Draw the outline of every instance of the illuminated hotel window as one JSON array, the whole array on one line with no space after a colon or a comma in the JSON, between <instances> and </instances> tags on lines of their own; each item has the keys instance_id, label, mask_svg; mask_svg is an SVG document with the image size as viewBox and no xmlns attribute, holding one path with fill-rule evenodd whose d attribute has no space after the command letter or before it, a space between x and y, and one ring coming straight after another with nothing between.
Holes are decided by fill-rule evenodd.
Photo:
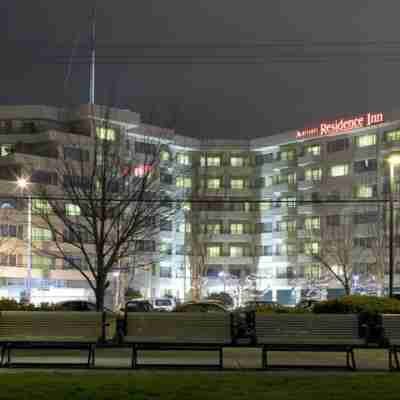
<instances>
[{"instance_id":1,"label":"illuminated hotel window","mask_svg":"<svg viewBox=\"0 0 400 400\"><path fill-rule=\"evenodd\" d=\"M372 185L359 185L357 188L356 193L356 197L361 198L372 198L374 195L374 186Z\"/></svg>"},{"instance_id":2,"label":"illuminated hotel window","mask_svg":"<svg viewBox=\"0 0 400 400\"><path fill-rule=\"evenodd\" d=\"M244 161L242 157L231 157L230 160L231 166L236 167L242 167L244 163Z\"/></svg>"},{"instance_id":3,"label":"illuminated hotel window","mask_svg":"<svg viewBox=\"0 0 400 400\"><path fill-rule=\"evenodd\" d=\"M170 159L170 153L167 151L161 151L160 157L161 161L169 161Z\"/></svg>"},{"instance_id":4,"label":"illuminated hotel window","mask_svg":"<svg viewBox=\"0 0 400 400\"><path fill-rule=\"evenodd\" d=\"M322 177L322 169L320 168L317 168L313 169L307 169L305 172L305 180L308 182L312 182L321 181Z\"/></svg>"},{"instance_id":5,"label":"illuminated hotel window","mask_svg":"<svg viewBox=\"0 0 400 400\"><path fill-rule=\"evenodd\" d=\"M221 224L219 223L209 223L211 224L207 224L207 233L214 234L220 234L221 230Z\"/></svg>"},{"instance_id":6,"label":"illuminated hotel window","mask_svg":"<svg viewBox=\"0 0 400 400\"><path fill-rule=\"evenodd\" d=\"M400 130L397 130L393 131L387 132L385 133L386 141L389 142L395 142L400 141Z\"/></svg>"},{"instance_id":7,"label":"illuminated hotel window","mask_svg":"<svg viewBox=\"0 0 400 400\"><path fill-rule=\"evenodd\" d=\"M231 179L231 188L234 189L243 189L244 187L244 180L242 179Z\"/></svg>"},{"instance_id":8,"label":"illuminated hotel window","mask_svg":"<svg viewBox=\"0 0 400 400\"><path fill-rule=\"evenodd\" d=\"M296 154L295 150L289 150L285 151L282 151L280 154L280 160L294 160L296 155Z\"/></svg>"},{"instance_id":9,"label":"illuminated hotel window","mask_svg":"<svg viewBox=\"0 0 400 400\"><path fill-rule=\"evenodd\" d=\"M311 146L307 146L306 150L308 154L310 154L314 156L319 156L320 154L320 145L309 145Z\"/></svg>"},{"instance_id":10,"label":"illuminated hotel window","mask_svg":"<svg viewBox=\"0 0 400 400\"><path fill-rule=\"evenodd\" d=\"M177 163L183 165L190 165L190 158L188 154L180 153L178 153L177 156Z\"/></svg>"},{"instance_id":11,"label":"illuminated hotel window","mask_svg":"<svg viewBox=\"0 0 400 400\"><path fill-rule=\"evenodd\" d=\"M101 139L111 141L115 141L116 135L115 129L102 127L96 127L96 133L98 138Z\"/></svg>"},{"instance_id":12,"label":"illuminated hotel window","mask_svg":"<svg viewBox=\"0 0 400 400\"><path fill-rule=\"evenodd\" d=\"M176 186L180 188L191 188L191 178L181 177L177 177L176 180Z\"/></svg>"},{"instance_id":13,"label":"illuminated hotel window","mask_svg":"<svg viewBox=\"0 0 400 400\"><path fill-rule=\"evenodd\" d=\"M52 240L52 234L50 230L42 228L34 227L32 227L32 240L35 241L37 240L50 241Z\"/></svg>"},{"instance_id":14,"label":"illuminated hotel window","mask_svg":"<svg viewBox=\"0 0 400 400\"><path fill-rule=\"evenodd\" d=\"M307 255L315 255L319 254L320 249L319 242L309 242L304 244L304 253Z\"/></svg>"},{"instance_id":15,"label":"illuminated hotel window","mask_svg":"<svg viewBox=\"0 0 400 400\"><path fill-rule=\"evenodd\" d=\"M286 206L288 208L295 208L296 206L296 201L297 201L296 197L289 197L287 198L282 198L282 206L284 207Z\"/></svg>"},{"instance_id":16,"label":"illuminated hotel window","mask_svg":"<svg viewBox=\"0 0 400 400\"><path fill-rule=\"evenodd\" d=\"M178 224L178 232L183 233L190 233L191 231L191 224L189 223L182 223Z\"/></svg>"},{"instance_id":17,"label":"illuminated hotel window","mask_svg":"<svg viewBox=\"0 0 400 400\"><path fill-rule=\"evenodd\" d=\"M287 175L287 180L289 185L293 185L296 184L296 173L292 173Z\"/></svg>"},{"instance_id":18,"label":"illuminated hotel window","mask_svg":"<svg viewBox=\"0 0 400 400\"><path fill-rule=\"evenodd\" d=\"M221 251L220 246L208 246L207 249L207 256L212 257L219 257Z\"/></svg>"},{"instance_id":19,"label":"illuminated hotel window","mask_svg":"<svg viewBox=\"0 0 400 400\"><path fill-rule=\"evenodd\" d=\"M219 189L220 187L220 179L217 178L207 179L207 188L210 189Z\"/></svg>"},{"instance_id":20,"label":"illuminated hotel window","mask_svg":"<svg viewBox=\"0 0 400 400\"><path fill-rule=\"evenodd\" d=\"M244 253L244 250L242 246L238 246L232 245L234 246L230 246L230 256L233 257L242 257Z\"/></svg>"},{"instance_id":21,"label":"illuminated hotel window","mask_svg":"<svg viewBox=\"0 0 400 400\"><path fill-rule=\"evenodd\" d=\"M190 211L191 209L191 203L187 202L183 202L182 205L182 209L185 211Z\"/></svg>"},{"instance_id":22,"label":"illuminated hotel window","mask_svg":"<svg viewBox=\"0 0 400 400\"><path fill-rule=\"evenodd\" d=\"M272 206L271 202L260 202L259 205L259 210L262 211L266 211L271 209L272 207Z\"/></svg>"},{"instance_id":23,"label":"illuminated hotel window","mask_svg":"<svg viewBox=\"0 0 400 400\"><path fill-rule=\"evenodd\" d=\"M207 166L219 167L221 163L221 158L216 156L212 156L214 157L207 157Z\"/></svg>"},{"instance_id":24,"label":"illuminated hotel window","mask_svg":"<svg viewBox=\"0 0 400 400\"><path fill-rule=\"evenodd\" d=\"M349 168L347 164L339 164L341 165L332 166L330 170L330 175L333 177L345 176L348 175L349 171Z\"/></svg>"},{"instance_id":25,"label":"illuminated hotel window","mask_svg":"<svg viewBox=\"0 0 400 400\"><path fill-rule=\"evenodd\" d=\"M321 276L321 267L317 264L310 264L312 265L308 265L304 266L304 277L308 279L319 279Z\"/></svg>"},{"instance_id":26,"label":"illuminated hotel window","mask_svg":"<svg viewBox=\"0 0 400 400\"><path fill-rule=\"evenodd\" d=\"M370 134L372 135L366 135L357 137L356 139L356 143L358 147L364 147L371 146L376 144L376 135L374 134Z\"/></svg>"},{"instance_id":27,"label":"illuminated hotel window","mask_svg":"<svg viewBox=\"0 0 400 400\"><path fill-rule=\"evenodd\" d=\"M81 214L81 210L79 206L71 203L67 203L65 206L66 215L69 216L80 216Z\"/></svg>"},{"instance_id":28,"label":"illuminated hotel window","mask_svg":"<svg viewBox=\"0 0 400 400\"><path fill-rule=\"evenodd\" d=\"M230 233L233 235L239 235L243 234L244 230L244 228L243 224L239 223L234 223L230 224Z\"/></svg>"},{"instance_id":29,"label":"illuminated hotel window","mask_svg":"<svg viewBox=\"0 0 400 400\"><path fill-rule=\"evenodd\" d=\"M316 216L314 217L310 217L306 218L304 224L305 230L310 231L315 230L319 230L320 228L320 217Z\"/></svg>"},{"instance_id":30,"label":"illuminated hotel window","mask_svg":"<svg viewBox=\"0 0 400 400\"><path fill-rule=\"evenodd\" d=\"M32 212L35 214L49 214L51 211L51 207L47 200L37 199L33 199L32 202Z\"/></svg>"}]
</instances>

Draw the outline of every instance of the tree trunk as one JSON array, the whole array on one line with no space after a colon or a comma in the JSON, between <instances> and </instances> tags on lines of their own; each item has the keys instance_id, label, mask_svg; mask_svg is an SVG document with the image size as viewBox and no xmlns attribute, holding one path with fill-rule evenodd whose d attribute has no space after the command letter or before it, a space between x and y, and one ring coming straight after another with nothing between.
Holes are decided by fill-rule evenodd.
<instances>
[{"instance_id":1,"label":"tree trunk","mask_svg":"<svg viewBox=\"0 0 400 400\"><path fill-rule=\"evenodd\" d=\"M105 342L106 340L106 314L104 310L105 291L106 287L105 277L99 275L96 284L96 308L97 312L101 312L102 314L101 339L100 337L100 342Z\"/></svg>"},{"instance_id":2,"label":"tree trunk","mask_svg":"<svg viewBox=\"0 0 400 400\"><path fill-rule=\"evenodd\" d=\"M350 284L348 279L346 278L344 283L344 287L345 293L347 296L351 295L351 284Z\"/></svg>"}]
</instances>

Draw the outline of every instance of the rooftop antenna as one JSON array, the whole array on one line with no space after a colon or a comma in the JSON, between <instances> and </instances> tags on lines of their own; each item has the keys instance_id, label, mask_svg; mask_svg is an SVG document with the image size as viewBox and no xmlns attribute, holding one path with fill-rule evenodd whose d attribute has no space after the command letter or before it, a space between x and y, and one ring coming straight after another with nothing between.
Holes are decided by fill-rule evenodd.
<instances>
[{"instance_id":1,"label":"rooftop antenna","mask_svg":"<svg viewBox=\"0 0 400 400\"><path fill-rule=\"evenodd\" d=\"M90 76L90 93L89 104L94 106L95 102L95 54L96 36L95 38L96 30L96 8L94 4L93 8L91 22L91 53Z\"/></svg>"}]
</instances>

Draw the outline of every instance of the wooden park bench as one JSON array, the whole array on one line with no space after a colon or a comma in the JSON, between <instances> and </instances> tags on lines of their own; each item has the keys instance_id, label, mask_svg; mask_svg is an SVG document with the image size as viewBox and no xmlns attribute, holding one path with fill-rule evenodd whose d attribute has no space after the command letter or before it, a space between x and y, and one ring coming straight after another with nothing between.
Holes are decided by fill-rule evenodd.
<instances>
[{"instance_id":1,"label":"wooden park bench","mask_svg":"<svg viewBox=\"0 0 400 400\"><path fill-rule=\"evenodd\" d=\"M382 314L382 322L383 334L385 345L389 351L389 370L400 370L400 365L399 360L398 353L400 346L400 315L394 314ZM395 367L393 362L393 358L395 362Z\"/></svg>"},{"instance_id":2,"label":"wooden park bench","mask_svg":"<svg viewBox=\"0 0 400 400\"><path fill-rule=\"evenodd\" d=\"M158 312L153 312L149 313L125 313L125 330L124 343L132 345L132 368L138 368L142 366L165 366L165 364L138 364L138 350L174 350L219 351L219 364L208 365L208 367L223 367L223 346L231 343L231 316L227 313L206 313L170 312L166 313ZM206 365L190 364L185 364L184 367L199 367Z\"/></svg>"},{"instance_id":3,"label":"wooden park bench","mask_svg":"<svg viewBox=\"0 0 400 400\"><path fill-rule=\"evenodd\" d=\"M94 365L96 344L102 336L102 313L98 312L62 312L54 311L44 312L36 311L32 312L28 311L2 311L0 317L0 340L5 346L2 356L6 352L6 366L12 366L11 354L13 349L40 349L44 350L53 349L84 350L88 350L88 356L86 365L89 367ZM114 328L112 321L108 315L107 320L108 326L106 330L109 334ZM41 364L49 364L45 362Z\"/></svg>"},{"instance_id":4,"label":"wooden park bench","mask_svg":"<svg viewBox=\"0 0 400 400\"><path fill-rule=\"evenodd\" d=\"M355 359L353 349L356 347L362 347L366 345L365 339L360 338L358 315L354 314L256 314L255 319L256 343L262 346L262 364L263 368L274 367L267 364L267 351L302 351L325 352L346 352L346 367L350 369L356 369ZM279 365L279 367L288 367L283 365Z\"/></svg>"}]
</instances>

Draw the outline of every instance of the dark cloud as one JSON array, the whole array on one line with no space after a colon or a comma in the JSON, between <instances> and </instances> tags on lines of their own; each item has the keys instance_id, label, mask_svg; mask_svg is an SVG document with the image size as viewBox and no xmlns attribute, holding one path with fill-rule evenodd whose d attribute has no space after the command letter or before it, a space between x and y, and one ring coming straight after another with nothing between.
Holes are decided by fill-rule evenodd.
<instances>
[{"instance_id":1,"label":"dark cloud","mask_svg":"<svg viewBox=\"0 0 400 400\"><path fill-rule=\"evenodd\" d=\"M190 136L238 138L268 135L290 128L301 127L321 119L373 110L389 110L398 106L397 72L399 63L385 60L385 52L400 52L396 49L379 49L383 56L371 58L354 56L358 52L357 43L371 41L397 41L399 2L368 0L308 1L280 0L260 1L204 0L200 1L164 0L118 1L98 0L98 56L116 56L130 64L97 65L97 102L132 108L157 117L160 123L176 123L179 130ZM0 104L67 104L88 102L88 66L77 63L73 64L69 81L65 89L66 65L42 64L44 58L52 61L56 55L68 60L77 36L82 44L88 44L91 1L73 0L2 0L0 4L0 43L3 50L0 66ZM344 47L306 47L317 55L324 51L340 54L326 62L299 62L299 54L294 62L250 65L231 64L193 65L135 65L128 56L137 55L251 55L263 50L237 48L216 51L215 46L230 43L256 43L287 40L306 43L326 41L354 43L347 49L354 57L343 57ZM145 53L132 45L159 43L168 44L178 43L205 44L212 46L205 49L163 49ZM375 49L367 46L364 51L367 55ZM278 52L287 51L283 47L273 50ZM86 54L82 48L77 54Z\"/></svg>"}]
</instances>

